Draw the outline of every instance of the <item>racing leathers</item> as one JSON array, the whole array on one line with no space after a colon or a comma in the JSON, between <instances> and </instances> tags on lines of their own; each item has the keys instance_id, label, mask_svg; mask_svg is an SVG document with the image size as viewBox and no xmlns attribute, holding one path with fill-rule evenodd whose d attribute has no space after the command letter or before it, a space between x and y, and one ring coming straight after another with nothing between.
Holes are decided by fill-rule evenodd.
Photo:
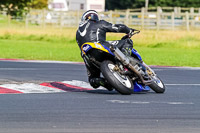
<instances>
[{"instance_id":1,"label":"racing leathers","mask_svg":"<svg viewBox=\"0 0 200 133\"><path fill-rule=\"evenodd\" d=\"M116 45L119 49L129 48L132 49L133 45L131 39L124 39L110 42L106 41L106 32L113 32L124 33L129 34L133 30L122 24L112 24L108 22L103 20L97 21L86 20L86 21L80 23L76 35L76 40L81 50L81 46L85 43L88 42L97 42L109 48L111 44L112 45ZM97 69L91 62L87 60L83 54L81 52L82 58L83 58L87 68L90 85L95 88L97 88L100 86L102 86L108 89L109 90L113 90L110 88L112 88L105 80L105 79L100 77L100 70Z\"/></svg>"}]
</instances>

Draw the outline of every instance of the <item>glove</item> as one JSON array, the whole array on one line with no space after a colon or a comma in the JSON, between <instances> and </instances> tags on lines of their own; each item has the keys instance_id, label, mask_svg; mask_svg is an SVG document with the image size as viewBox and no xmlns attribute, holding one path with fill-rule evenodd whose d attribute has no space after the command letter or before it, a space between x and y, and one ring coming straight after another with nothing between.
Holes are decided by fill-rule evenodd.
<instances>
[{"instance_id":1,"label":"glove","mask_svg":"<svg viewBox=\"0 0 200 133\"><path fill-rule=\"evenodd\" d=\"M121 40L124 40L128 38L131 38L134 34L135 29L131 29L131 27L129 33L122 37Z\"/></svg>"},{"instance_id":2,"label":"glove","mask_svg":"<svg viewBox=\"0 0 200 133\"><path fill-rule=\"evenodd\" d=\"M130 38L133 36L135 30L134 29L130 29L130 32L127 34L129 39Z\"/></svg>"}]
</instances>

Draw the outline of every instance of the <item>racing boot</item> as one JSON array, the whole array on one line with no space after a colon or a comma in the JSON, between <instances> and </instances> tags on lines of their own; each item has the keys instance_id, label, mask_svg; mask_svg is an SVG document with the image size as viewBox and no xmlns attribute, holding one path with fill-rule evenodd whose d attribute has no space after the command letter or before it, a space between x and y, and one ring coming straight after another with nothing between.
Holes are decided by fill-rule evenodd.
<instances>
[{"instance_id":1,"label":"racing boot","mask_svg":"<svg viewBox=\"0 0 200 133\"><path fill-rule=\"evenodd\" d=\"M89 80L90 84L93 88L98 88L100 86L105 87L107 90L112 91L113 89L113 87L103 78L93 78Z\"/></svg>"}]
</instances>

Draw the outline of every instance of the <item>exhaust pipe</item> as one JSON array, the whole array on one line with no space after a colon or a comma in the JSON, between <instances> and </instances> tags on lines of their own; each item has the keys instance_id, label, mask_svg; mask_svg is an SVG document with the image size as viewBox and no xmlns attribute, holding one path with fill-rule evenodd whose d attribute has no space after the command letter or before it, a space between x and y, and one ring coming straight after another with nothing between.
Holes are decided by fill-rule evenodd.
<instances>
[{"instance_id":1,"label":"exhaust pipe","mask_svg":"<svg viewBox=\"0 0 200 133\"><path fill-rule=\"evenodd\" d=\"M126 57L117 47L115 48L112 46L110 46L111 53L112 52L113 52L117 59L121 61L123 64L124 65L131 69L139 78L143 84L147 85L152 84L150 83L154 80L144 80L144 79L140 73L139 74L138 70L135 69L139 67L138 66L134 66L131 64L133 61ZM136 65L136 62L135 63Z\"/></svg>"}]
</instances>

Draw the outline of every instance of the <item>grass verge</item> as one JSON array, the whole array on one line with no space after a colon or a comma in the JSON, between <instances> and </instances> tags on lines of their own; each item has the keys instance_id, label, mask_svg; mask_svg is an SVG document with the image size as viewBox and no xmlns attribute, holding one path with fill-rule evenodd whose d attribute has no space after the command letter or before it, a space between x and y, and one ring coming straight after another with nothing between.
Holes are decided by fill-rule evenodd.
<instances>
[{"instance_id":1,"label":"grass verge","mask_svg":"<svg viewBox=\"0 0 200 133\"><path fill-rule=\"evenodd\" d=\"M15 58L20 59L43 60L49 60L72 61L77 61L79 62L83 60L80 56L80 51L76 43L75 37L76 29L74 28L58 29L46 27L33 27L29 28L19 27L1 27L0 34L0 58ZM156 65L179 66L189 66L200 67L200 43L199 31L193 31L189 32L183 31L162 31L158 32L154 31L142 31L140 34L133 37L134 43L134 47L141 55L146 63L150 65ZM107 40L119 40L123 34L112 34L107 34Z\"/></svg>"}]
</instances>

